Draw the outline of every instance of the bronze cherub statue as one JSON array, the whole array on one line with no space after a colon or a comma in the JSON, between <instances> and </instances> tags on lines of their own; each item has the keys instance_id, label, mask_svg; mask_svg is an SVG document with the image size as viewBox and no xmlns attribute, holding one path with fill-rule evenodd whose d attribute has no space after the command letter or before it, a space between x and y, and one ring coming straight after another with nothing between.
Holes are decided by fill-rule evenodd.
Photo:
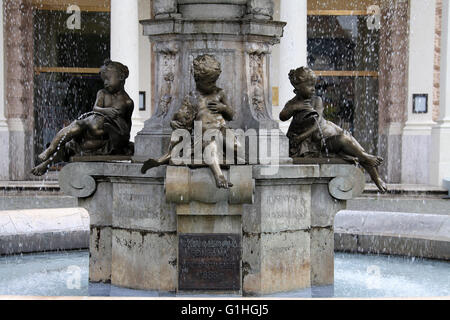
<instances>
[{"instance_id":1,"label":"bronze cherub statue","mask_svg":"<svg viewBox=\"0 0 450 320\"><path fill-rule=\"evenodd\" d=\"M225 139L228 128L226 122L232 120L234 115L234 111L229 105L223 89L217 87L216 83L221 73L221 64L211 55L201 55L194 59L193 66L194 77L196 85L196 89L186 96L180 109L173 117L171 123L172 130L184 129L192 133L195 121L200 121L202 124L202 134L209 130L216 130L220 134L215 138L208 142L200 141L194 141L194 144L198 143L202 143L202 150L208 147L211 152L211 157L207 162L213 173L218 188L227 189L233 185L226 180L221 169L220 164L222 162L220 148L226 149L228 144L232 143ZM145 162L141 170L144 173L151 168L170 163L172 156L172 151L177 144L182 142L172 135L168 152L158 159L150 159ZM232 145L227 147L232 150L236 151L238 144L237 140L233 139Z\"/></svg>"},{"instance_id":2,"label":"bronze cherub statue","mask_svg":"<svg viewBox=\"0 0 450 320\"><path fill-rule=\"evenodd\" d=\"M321 98L315 95L315 87L317 78L313 71L306 67L302 67L295 70L291 70L289 74L290 82L295 88L294 92L296 96L286 104L280 115L280 121L287 121L293 118L287 134L289 140L290 156L294 158L299 157L319 157L325 152L329 158L333 156L354 162L359 162L362 167L367 171L382 194L388 191L385 183L381 178L377 169L383 162L383 158L368 154L352 135L335 124L326 120L323 116L323 103Z\"/></svg>"},{"instance_id":3,"label":"bronze cherub statue","mask_svg":"<svg viewBox=\"0 0 450 320\"><path fill-rule=\"evenodd\" d=\"M100 74L104 84L104 88L97 93L97 98L92 112L88 113L85 117L81 117L59 131L47 148L38 157L41 163L32 169L31 173L37 176L43 175L51 163L55 163L63 161L69 161L70 157L76 155L132 155L134 152L134 144L130 142L131 118L134 107L134 103L124 89L125 81L129 74L128 68L124 65L118 62L106 60L100 70Z\"/></svg>"}]
</instances>

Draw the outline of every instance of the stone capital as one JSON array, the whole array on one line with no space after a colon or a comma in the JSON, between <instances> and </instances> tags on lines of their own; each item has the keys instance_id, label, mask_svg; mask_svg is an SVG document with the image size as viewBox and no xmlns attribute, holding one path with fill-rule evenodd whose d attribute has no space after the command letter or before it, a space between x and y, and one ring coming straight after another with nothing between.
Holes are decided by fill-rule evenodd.
<instances>
[{"instance_id":1,"label":"stone capital","mask_svg":"<svg viewBox=\"0 0 450 320\"><path fill-rule=\"evenodd\" d=\"M266 43L247 43L246 48L246 52L249 54L257 54L255 55L270 54L271 52L271 46L270 46Z\"/></svg>"},{"instance_id":2,"label":"stone capital","mask_svg":"<svg viewBox=\"0 0 450 320\"><path fill-rule=\"evenodd\" d=\"M252 18L266 20L271 20L273 16L274 10L274 5L272 0L248 0L247 3L247 13L251 19Z\"/></svg>"},{"instance_id":3,"label":"stone capital","mask_svg":"<svg viewBox=\"0 0 450 320\"><path fill-rule=\"evenodd\" d=\"M163 18L168 18L172 16L177 14L178 9L177 7L178 1L176 0L154 0L152 1L153 5L153 12L156 19Z\"/></svg>"},{"instance_id":4,"label":"stone capital","mask_svg":"<svg viewBox=\"0 0 450 320\"><path fill-rule=\"evenodd\" d=\"M155 45L154 50L156 53L160 53L172 55L176 55L179 51L179 44L176 42L170 41L172 42L157 42Z\"/></svg>"}]
</instances>

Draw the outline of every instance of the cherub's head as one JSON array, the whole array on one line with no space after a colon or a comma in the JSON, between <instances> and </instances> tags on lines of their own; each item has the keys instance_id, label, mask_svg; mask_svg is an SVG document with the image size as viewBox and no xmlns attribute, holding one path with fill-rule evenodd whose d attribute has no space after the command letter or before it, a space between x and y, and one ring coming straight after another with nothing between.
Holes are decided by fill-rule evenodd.
<instances>
[{"instance_id":1,"label":"cherub's head","mask_svg":"<svg viewBox=\"0 0 450 320\"><path fill-rule=\"evenodd\" d=\"M205 55L201 55L194 59L193 64L194 78L196 82L197 88L201 91L210 91L216 88L215 84L221 73L221 66L220 62L216 60L214 56L206 54Z\"/></svg>"},{"instance_id":2,"label":"cherub's head","mask_svg":"<svg viewBox=\"0 0 450 320\"><path fill-rule=\"evenodd\" d=\"M124 87L125 81L129 75L129 71L128 67L119 62L113 61L109 60L105 60L104 65L100 69L100 75L104 83L104 86L107 91L111 93L115 93Z\"/></svg>"},{"instance_id":3,"label":"cherub's head","mask_svg":"<svg viewBox=\"0 0 450 320\"><path fill-rule=\"evenodd\" d=\"M315 92L315 87L317 79L316 75L314 73L310 68L306 67L301 67L290 71L289 75L290 83L294 86L296 95L304 99L310 99L314 96Z\"/></svg>"}]
</instances>

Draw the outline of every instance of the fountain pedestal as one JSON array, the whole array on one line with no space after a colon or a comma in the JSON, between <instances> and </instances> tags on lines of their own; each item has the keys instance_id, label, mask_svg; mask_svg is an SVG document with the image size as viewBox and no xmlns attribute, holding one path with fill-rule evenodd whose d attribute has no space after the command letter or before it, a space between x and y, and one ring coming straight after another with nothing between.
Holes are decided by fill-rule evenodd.
<instances>
[{"instance_id":1,"label":"fountain pedestal","mask_svg":"<svg viewBox=\"0 0 450 320\"><path fill-rule=\"evenodd\" d=\"M364 187L364 176L359 169L351 165L333 164L311 165L281 165L275 175L264 175L267 166L231 166L225 173L230 181L236 184L228 191L215 189L214 180L208 168L164 167L152 169L145 175L140 174L140 164L122 163L79 163L70 163L61 171L59 179L61 188L66 194L78 197L80 205L90 213L90 281L108 283L121 287L155 291L161 294L180 291L213 292L231 292L249 296L292 291L310 287L333 284L334 270L334 246L333 225L335 213L345 208L346 200L359 195ZM230 263L224 265L227 269L228 280L214 287L207 285L216 283L213 278L218 276L217 270L206 264L203 269L195 258L203 258L197 247L186 245L187 241L194 243L201 241L201 237L213 244L218 241L225 244L221 258L215 261L219 263L227 262L224 257L230 257ZM203 273L207 283L189 287L189 281L180 281L180 276L193 275L183 268L197 262L195 271ZM180 251L185 249L185 256L180 258Z\"/></svg>"},{"instance_id":2,"label":"fountain pedestal","mask_svg":"<svg viewBox=\"0 0 450 320\"><path fill-rule=\"evenodd\" d=\"M233 120L228 124L231 128L244 130L253 129L257 139L267 139L269 144L276 131L278 143L277 161L281 163L292 163L289 153L289 141L279 128L279 124L272 116L270 73L271 48L280 41L285 23L272 20L273 4L271 0L180 0L176 1L154 1L155 19L142 21L144 35L148 36L154 47L155 66L152 80L155 87L153 96L154 114L145 123L144 127L135 138L135 152L134 161L143 162L150 157L157 158L166 152L172 131L170 125L173 115L181 106L185 96L195 89L195 84L192 71L192 62L198 56L204 54L213 55L221 63L222 73L217 83L218 87L223 88L235 113Z\"/></svg>"},{"instance_id":3,"label":"fountain pedestal","mask_svg":"<svg viewBox=\"0 0 450 320\"><path fill-rule=\"evenodd\" d=\"M333 220L336 213L345 207L345 201L361 193L364 187L364 175L355 166L342 164L293 165L289 153L289 142L272 116L270 73L271 47L280 41L285 23L272 20L273 0L153 0L155 19L141 22L145 33L153 43L155 50L154 90L153 100L156 111L135 138L135 163L166 153L172 131L169 124L185 98L195 87L192 71L193 60L201 54L212 54L221 63L222 73L216 85L224 89L235 114L229 126L234 129L242 129L253 142L245 145L260 148L252 154L256 159L246 166L232 166L223 172L234 185L228 190L218 190L209 168L165 167L153 168L143 176L140 171L142 165L133 163L71 163L62 170L59 177L61 188L68 194L79 198L79 205L87 209L91 216L90 257L90 282L106 282L121 287L155 291L159 293L188 291L231 292L246 295L260 295L304 289L312 286L333 284L334 254ZM269 146L270 155L263 152L264 144Z\"/></svg>"}]
</instances>

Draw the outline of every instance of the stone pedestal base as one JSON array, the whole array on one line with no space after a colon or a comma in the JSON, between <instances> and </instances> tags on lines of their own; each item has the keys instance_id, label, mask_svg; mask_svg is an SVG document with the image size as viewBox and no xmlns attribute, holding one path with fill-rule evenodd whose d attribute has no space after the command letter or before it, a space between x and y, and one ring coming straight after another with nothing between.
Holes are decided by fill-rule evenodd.
<instances>
[{"instance_id":1,"label":"stone pedestal base","mask_svg":"<svg viewBox=\"0 0 450 320\"><path fill-rule=\"evenodd\" d=\"M232 292L250 296L292 291L310 287L333 284L334 264L333 222L335 214L346 207L346 200L359 195L364 187L364 177L361 171L352 165L335 164L311 165L285 165L274 168L263 166L232 166L224 173L234 185L230 190L217 190L209 168L190 169L185 167L163 167L152 169L145 175L140 174L141 165L125 163L71 163L60 172L60 184L65 193L79 198L79 204L88 210L91 216L90 261L90 281L110 283L120 287L167 292L177 292L180 284L180 274L190 270L180 270L180 239L196 240L196 236L202 235L210 238L206 248L221 239L225 255L229 254L232 259L240 259L239 268L227 273L231 278L240 280L238 291L233 281ZM196 271L203 272L204 276L214 278L214 274L197 263ZM194 252L194 258L198 256L195 245L190 245L188 252ZM214 280L208 292L213 293ZM269 171L276 174L265 175ZM218 263L226 262L223 258Z\"/></svg>"}]
</instances>

